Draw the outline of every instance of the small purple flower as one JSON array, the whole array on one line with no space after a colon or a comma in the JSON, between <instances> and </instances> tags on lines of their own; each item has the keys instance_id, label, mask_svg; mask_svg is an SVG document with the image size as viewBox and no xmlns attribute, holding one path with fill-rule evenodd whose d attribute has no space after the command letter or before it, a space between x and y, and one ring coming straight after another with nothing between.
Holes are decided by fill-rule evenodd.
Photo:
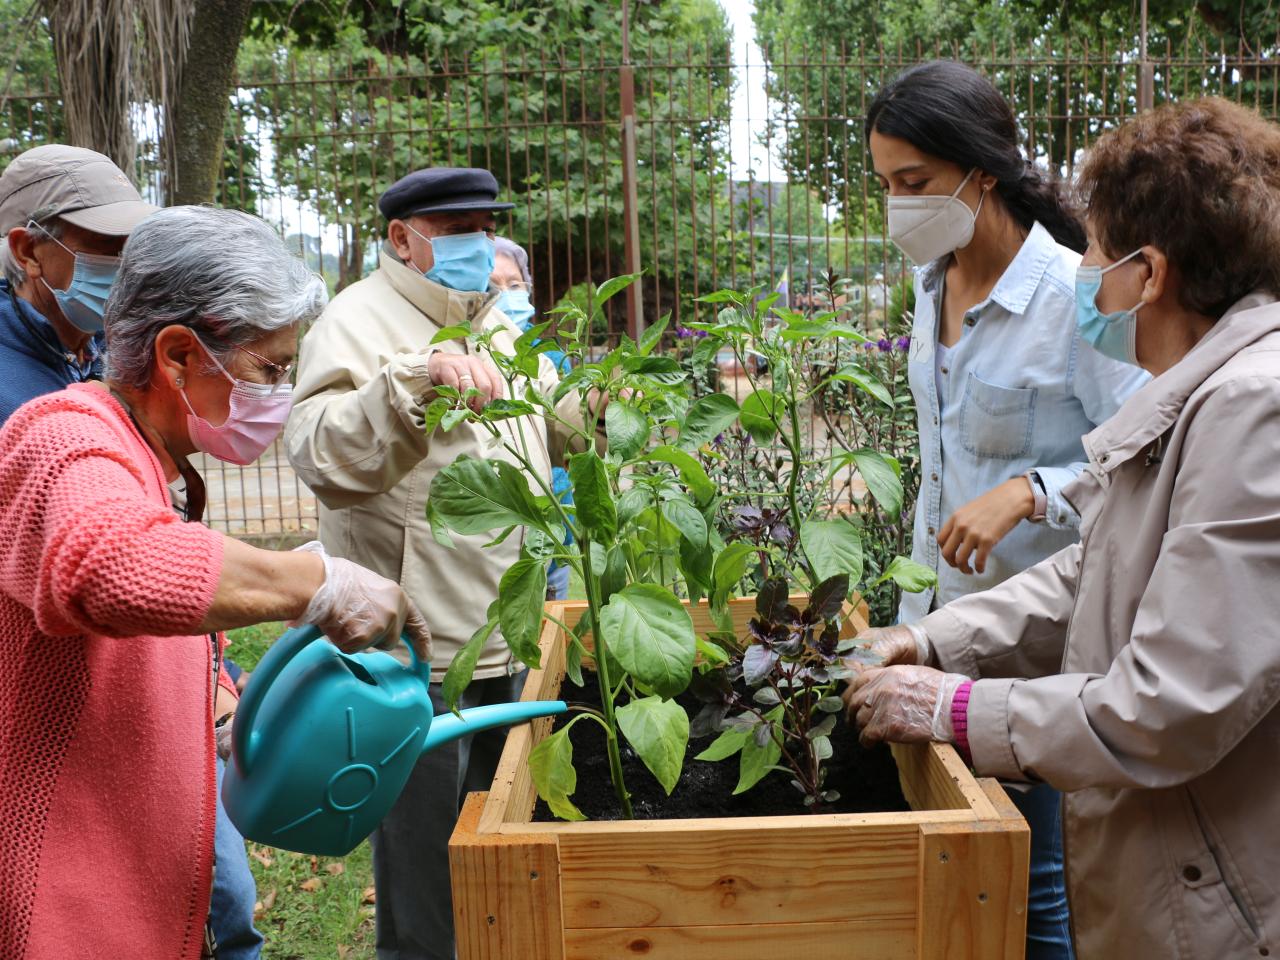
<instances>
[{"instance_id":1,"label":"small purple flower","mask_svg":"<svg viewBox=\"0 0 1280 960\"><path fill-rule=\"evenodd\" d=\"M895 349L902 352L906 352L910 350L911 338L908 334L908 336L903 336L898 338L895 344Z\"/></svg>"},{"instance_id":2,"label":"small purple flower","mask_svg":"<svg viewBox=\"0 0 1280 960\"><path fill-rule=\"evenodd\" d=\"M707 331L701 330L695 330L682 326L675 327L675 335L680 339L699 338L703 338L707 336Z\"/></svg>"},{"instance_id":3,"label":"small purple flower","mask_svg":"<svg viewBox=\"0 0 1280 960\"><path fill-rule=\"evenodd\" d=\"M879 351L883 353L888 353L892 351L893 345L891 341L887 338L883 338L878 341L876 345Z\"/></svg>"},{"instance_id":4,"label":"small purple flower","mask_svg":"<svg viewBox=\"0 0 1280 960\"><path fill-rule=\"evenodd\" d=\"M717 449L723 447L725 441L725 437L724 433L719 433L712 441L712 446Z\"/></svg>"}]
</instances>

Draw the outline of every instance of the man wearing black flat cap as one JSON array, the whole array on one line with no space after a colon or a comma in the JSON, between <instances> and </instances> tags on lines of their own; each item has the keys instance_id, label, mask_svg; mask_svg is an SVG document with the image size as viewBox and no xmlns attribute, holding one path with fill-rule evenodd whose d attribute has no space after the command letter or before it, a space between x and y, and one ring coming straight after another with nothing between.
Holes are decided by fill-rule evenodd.
<instances>
[{"instance_id":1,"label":"man wearing black flat cap","mask_svg":"<svg viewBox=\"0 0 1280 960\"><path fill-rule=\"evenodd\" d=\"M495 214L514 205L498 201L498 183L488 170L433 167L411 173L389 187L378 203L389 224L377 271L338 294L301 343L295 404L285 435L289 459L319 499L320 538L326 549L398 580L424 612L435 637L432 679L440 680L462 645L485 623L488 606L497 596L501 574L519 558L521 537L486 548L487 536L453 536L455 549L442 548L431 535L424 508L432 477L460 456L512 460L483 430L466 423L427 434L423 416L439 385L477 391L476 408L506 393L506 385L496 369L463 338L430 345L438 329L467 322L475 331L495 329L492 348L511 352L520 329L494 306L498 294L487 292L495 258ZM454 950L447 844L466 792L488 789L505 734L497 730L425 753L396 805L372 837L377 904L377 955L380 960L453 960ZM497 630L481 652L473 680L459 707L517 700L524 676ZM544 477L562 461L566 438L540 418L526 417L501 423L514 439L521 430ZM559 384L553 362L542 356L535 388L549 395ZM570 394L557 413L580 424L579 397ZM431 684L437 713L444 710L439 683Z\"/></svg>"}]
</instances>

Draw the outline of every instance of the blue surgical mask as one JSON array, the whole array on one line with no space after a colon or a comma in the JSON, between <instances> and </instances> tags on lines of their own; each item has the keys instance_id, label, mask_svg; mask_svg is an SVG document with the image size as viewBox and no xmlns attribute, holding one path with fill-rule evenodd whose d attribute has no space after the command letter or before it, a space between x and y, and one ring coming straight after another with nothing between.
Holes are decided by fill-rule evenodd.
<instances>
[{"instance_id":1,"label":"blue surgical mask","mask_svg":"<svg viewBox=\"0 0 1280 960\"><path fill-rule=\"evenodd\" d=\"M120 257L74 252L51 235L50 238L74 257L73 278L65 290L52 288L43 277L39 278L53 295L67 320L81 332L95 334L104 330L103 317L106 301L119 271ZM38 224L31 222L26 226L44 230Z\"/></svg>"},{"instance_id":2,"label":"blue surgical mask","mask_svg":"<svg viewBox=\"0 0 1280 960\"><path fill-rule=\"evenodd\" d=\"M1131 309L1107 314L1100 313L1095 302L1104 275L1139 255L1142 251L1138 250L1105 267L1080 265L1077 269L1075 284L1077 315L1077 325L1082 338L1100 353L1118 361L1137 365L1136 344L1137 311L1144 305L1141 301Z\"/></svg>"},{"instance_id":3,"label":"blue surgical mask","mask_svg":"<svg viewBox=\"0 0 1280 960\"><path fill-rule=\"evenodd\" d=\"M522 330L528 330L532 324L532 320L535 314L535 309L530 300L530 295L528 291L523 289L508 289L501 292L496 301L496 306Z\"/></svg>"},{"instance_id":4,"label":"blue surgical mask","mask_svg":"<svg viewBox=\"0 0 1280 960\"><path fill-rule=\"evenodd\" d=\"M406 223L407 228L431 245L434 263L431 268L423 273L426 278L451 289L463 292L483 292L487 290L495 263L496 247L493 239L483 232L448 235L428 239Z\"/></svg>"}]
</instances>

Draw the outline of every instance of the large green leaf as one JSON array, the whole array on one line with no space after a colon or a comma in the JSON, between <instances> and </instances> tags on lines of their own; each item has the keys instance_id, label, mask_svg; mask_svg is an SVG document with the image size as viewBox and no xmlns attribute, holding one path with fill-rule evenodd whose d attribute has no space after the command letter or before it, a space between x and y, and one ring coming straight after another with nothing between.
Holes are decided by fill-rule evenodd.
<instances>
[{"instance_id":1,"label":"large green leaf","mask_svg":"<svg viewBox=\"0 0 1280 960\"><path fill-rule=\"evenodd\" d=\"M434 518L438 518L451 529L462 534L480 534L514 525L538 525L544 522L544 512L536 503L523 474L513 465L501 460L484 460L464 456L442 470L431 480L429 502Z\"/></svg>"},{"instance_id":2,"label":"large green leaf","mask_svg":"<svg viewBox=\"0 0 1280 960\"><path fill-rule=\"evenodd\" d=\"M589 533L606 538L612 538L617 529L617 515L605 465L594 450L590 449L585 452L572 456L569 461L568 471L574 495L574 504L578 521Z\"/></svg>"},{"instance_id":3,"label":"large green leaf","mask_svg":"<svg viewBox=\"0 0 1280 960\"><path fill-rule=\"evenodd\" d=\"M646 486L637 484L623 490L618 499L616 508L617 520L620 527L624 527L652 505L653 499L652 491Z\"/></svg>"},{"instance_id":4,"label":"large green leaf","mask_svg":"<svg viewBox=\"0 0 1280 960\"><path fill-rule=\"evenodd\" d=\"M497 600L489 608L487 622L479 628L454 656L443 680L442 692L446 705L451 711L456 709L456 705L462 694L471 683L476 665L485 645L499 623L496 608Z\"/></svg>"},{"instance_id":5,"label":"large green leaf","mask_svg":"<svg viewBox=\"0 0 1280 960\"><path fill-rule=\"evenodd\" d=\"M835 459L831 475L851 464L855 465L875 500L890 517L895 519L900 515L903 502L903 487L898 468L893 461L879 453L868 449L860 449L843 454Z\"/></svg>"},{"instance_id":6,"label":"large green leaf","mask_svg":"<svg viewBox=\"0 0 1280 960\"><path fill-rule=\"evenodd\" d=\"M726 602L731 593L745 574L749 561L756 553L756 549L753 545L742 542L736 542L728 545L716 558L712 580L712 605L719 606Z\"/></svg>"},{"instance_id":7,"label":"large green leaf","mask_svg":"<svg viewBox=\"0 0 1280 960\"><path fill-rule=\"evenodd\" d=\"M664 501L661 508L665 519L673 525L687 541L695 545L702 545L708 542L709 530L706 520L702 513L687 500L677 498Z\"/></svg>"},{"instance_id":8,"label":"large green leaf","mask_svg":"<svg viewBox=\"0 0 1280 960\"><path fill-rule=\"evenodd\" d=\"M545 560L525 557L519 560L504 573L500 580L498 599L499 620L504 639L517 658L530 667L536 669L540 667L540 650L538 642L547 588L547 565Z\"/></svg>"},{"instance_id":9,"label":"large green leaf","mask_svg":"<svg viewBox=\"0 0 1280 960\"><path fill-rule=\"evenodd\" d=\"M781 758L781 747L776 736L770 735L763 746L759 746L753 734L745 742L740 753L739 780L733 792L736 795L744 792L752 787L771 771ZM783 706L779 705L764 715L769 721L776 721L782 716Z\"/></svg>"},{"instance_id":10,"label":"large green leaf","mask_svg":"<svg viewBox=\"0 0 1280 960\"><path fill-rule=\"evenodd\" d=\"M649 423L644 414L637 408L624 402L614 400L605 410L606 435L608 440L608 451L625 460L630 459L642 450L648 438L649 432Z\"/></svg>"},{"instance_id":11,"label":"large green leaf","mask_svg":"<svg viewBox=\"0 0 1280 960\"><path fill-rule=\"evenodd\" d=\"M615 594L600 613L601 625L609 649L622 667L644 685L663 697L674 697L686 688L690 680L696 648L695 635L692 620L688 612L668 589L654 584L632 584Z\"/></svg>"},{"instance_id":12,"label":"large green leaf","mask_svg":"<svg viewBox=\"0 0 1280 960\"><path fill-rule=\"evenodd\" d=\"M781 397L766 388L755 391L747 396L741 405L740 422L743 428L760 444L767 444L773 441L777 432L777 421L782 412L783 402Z\"/></svg>"},{"instance_id":13,"label":"large green leaf","mask_svg":"<svg viewBox=\"0 0 1280 960\"><path fill-rule=\"evenodd\" d=\"M890 407L895 406L893 397L881 381L868 371L856 364L851 364L842 368L829 379L834 382L845 382L852 383L864 392Z\"/></svg>"},{"instance_id":14,"label":"large green leaf","mask_svg":"<svg viewBox=\"0 0 1280 960\"><path fill-rule=\"evenodd\" d=\"M801 525L800 536L805 553L813 565L813 571L819 581L823 581L838 574L847 574L851 583L856 583L861 579L864 565L862 540L856 528L845 519L831 520L810 520Z\"/></svg>"},{"instance_id":15,"label":"large green leaf","mask_svg":"<svg viewBox=\"0 0 1280 960\"><path fill-rule=\"evenodd\" d=\"M530 774L538 793L556 816L568 821L579 821L587 819L571 801L570 796L576 791L576 771L573 765L573 747L566 727L546 737L530 751L528 763Z\"/></svg>"},{"instance_id":16,"label":"large green leaf","mask_svg":"<svg viewBox=\"0 0 1280 960\"><path fill-rule=\"evenodd\" d=\"M607 280L596 290L593 298L594 306L598 309L607 301L619 292L623 290L639 279L642 273L622 275Z\"/></svg>"},{"instance_id":17,"label":"large green leaf","mask_svg":"<svg viewBox=\"0 0 1280 960\"><path fill-rule=\"evenodd\" d=\"M719 761L725 759L739 752L752 737L754 733L749 729L740 729L732 727L721 732L716 740L693 759L707 761Z\"/></svg>"},{"instance_id":18,"label":"large green leaf","mask_svg":"<svg viewBox=\"0 0 1280 960\"><path fill-rule=\"evenodd\" d=\"M936 574L932 569L903 556L895 556L880 578L876 581L877 585L890 579L907 592L920 592L935 585L937 581Z\"/></svg>"},{"instance_id":19,"label":"large green leaf","mask_svg":"<svg viewBox=\"0 0 1280 960\"><path fill-rule=\"evenodd\" d=\"M638 351L641 356L649 356L659 344L662 336L670 321L670 313L668 312L661 317L658 321L645 329L638 342Z\"/></svg>"},{"instance_id":20,"label":"large green leaf","mask_svg":"<svg viewBox=\"0 0 1280 960\"><path fill-rule=\"evenodd\" d=\"M687 452L664 444L652 450L644 457L644 460L668 463L676 467L685 485L698 503L706 504L717 494L717 488L700 463Z\"/></svg>"},{"instance_id":21,"label":"large green leaf","mask_svg":"<svg viewBox=\"0 0 1280 960\"><path fill-rule=\"evenodd\" d=\"M727 394L709 394L698 399L690 407L681 426L679 442L683 448L697 448L711 441L736 421L739 415L739 407L735 400Z\"/></svg>"},{"instance_id":22,"label":"large green leaf","mask_svg":"<svg viewBox=\"0 0 1280 960\"><path fill-rule=\"evenodd\" d=\"M680 776L689 738L689 718L684 708L674 701L653 696L629 702L616 711L616 717L623 734L669 796Z\"/></svg>"}]
</instances>

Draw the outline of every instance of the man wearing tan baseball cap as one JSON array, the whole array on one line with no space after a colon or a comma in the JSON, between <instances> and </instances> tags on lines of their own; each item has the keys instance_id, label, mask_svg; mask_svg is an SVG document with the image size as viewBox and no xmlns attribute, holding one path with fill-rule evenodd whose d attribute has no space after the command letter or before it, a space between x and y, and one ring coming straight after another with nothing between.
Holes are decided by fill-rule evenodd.
<instances>
[{"instance_id":1,"label":"man wearing tan baseball cap","mask_svg":"<svg viewBox=\"0 0 1280 960\"><path fill-rule=\"evenodd\" d=\"M0 382L0 424L29 399L99 375L102 311L117 269L119 254L132 228L158 208L144 201L125 175L107 156L87 149L63 145L49 145L28 150L9 163L0 176Z\"/></svg>"}]
</instances>

